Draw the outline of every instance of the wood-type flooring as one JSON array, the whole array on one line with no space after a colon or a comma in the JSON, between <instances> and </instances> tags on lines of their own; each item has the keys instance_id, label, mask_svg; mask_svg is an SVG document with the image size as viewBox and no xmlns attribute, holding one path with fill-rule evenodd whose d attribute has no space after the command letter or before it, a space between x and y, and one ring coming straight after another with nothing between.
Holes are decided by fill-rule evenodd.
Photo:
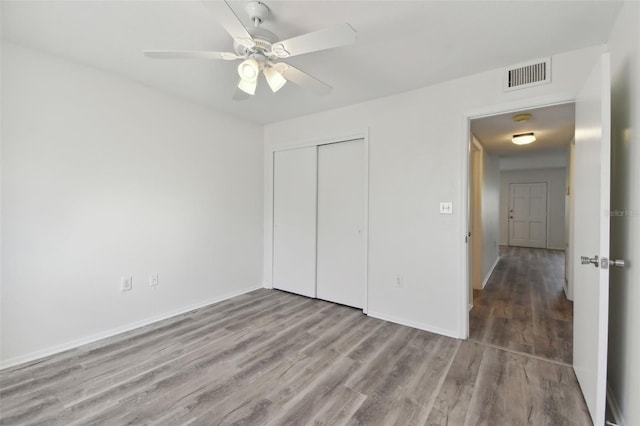
<instances>
[{"instance_id":1,"label":"wood-type flooring","mask_svg":"<svg viewBox=\"0 0 640 426\"><path fill-rule=\"evenodd\" d=\"M570 365L572 361L573 341L573 305L566 297L563 290L564 278L564 251L515 247L500 247L500 260L483 290L474 290L473 307L470 313L470 339L475 341L564 363Z\"/></svg>"},{"instance_id":2,"label":"wood-type flooring","mask_svg":"<svg viewBox=\"0 0 640 426\"><path fill-rule=\"evenodd\" d=\"M569 367L505 351L470 341L462 341L368 317L356 309L273 290L259 290L93 344L0 372L0 424L9 425L395 425L586 425L590 421L573 372Z\"/></svg>"}]
</instances>

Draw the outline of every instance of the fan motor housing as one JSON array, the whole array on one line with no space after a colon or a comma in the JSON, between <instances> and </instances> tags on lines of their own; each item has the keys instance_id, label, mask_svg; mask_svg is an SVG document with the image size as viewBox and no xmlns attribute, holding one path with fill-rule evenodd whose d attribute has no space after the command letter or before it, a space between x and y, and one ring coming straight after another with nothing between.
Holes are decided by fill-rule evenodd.
<instances>
[{"instance_id":1,"label":"fan motor housing","mask_svg":"<svg viewBox=\"0 0 640 426\"><path fill-rule=\"evenodd\" d=\"M243 56L260 51L264 52L270 50L272 44L278 41L278 37L273 33L263 28L255 27L248 29L250 34L256 43L256 47L252 49L246 47L241 45L234 40L234 49L237 54Z\"/></svg>"}]
</instances>

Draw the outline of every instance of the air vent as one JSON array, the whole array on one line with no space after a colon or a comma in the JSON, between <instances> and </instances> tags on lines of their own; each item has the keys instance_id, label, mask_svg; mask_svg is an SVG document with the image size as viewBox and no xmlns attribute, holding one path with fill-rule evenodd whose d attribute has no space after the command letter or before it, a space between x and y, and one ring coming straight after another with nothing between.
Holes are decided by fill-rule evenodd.
<instances>
[{"instance_id":1,"label":"air vent","mask_svg":"<svg viewBox=\"0 0 640 426\"><path fill-rule=\"evenodd\" d=\"M504 91L508 91L526 88L551 83L551 58L544 58L534 61L517 64L506 69L504 84Z\"/></svg>"}]
</instances>

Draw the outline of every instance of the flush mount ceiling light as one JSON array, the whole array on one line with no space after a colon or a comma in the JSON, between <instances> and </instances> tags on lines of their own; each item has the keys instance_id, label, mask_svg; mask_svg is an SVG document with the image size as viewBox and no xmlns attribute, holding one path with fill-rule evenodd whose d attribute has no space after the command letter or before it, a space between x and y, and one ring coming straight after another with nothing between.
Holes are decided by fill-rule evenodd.
<instances>
[{"instance_id":1,"label":"flush mount ceiling light","mask_svg":"<svg viewBox=\"0 0 640 426\"><path fill-rule=\"evenodd\" d=\"M527 132L529 133L524 133L513 135L512 140L513 143L519 145L524 145L532 143L536 140L535 136L533 132Z\"/></svg>"},{"instance_id":2,"label":"flush mount ceiling light","mask_svg":"<svg viewBox=\"0 0 640 426\"><path fill-rule=\"evenodd\" d=\"M531 114L527 113L522 113L524 114L518 114L512 117L513 121L519 123L529 121L531 118Z\"/></svg>"}]
</instances>

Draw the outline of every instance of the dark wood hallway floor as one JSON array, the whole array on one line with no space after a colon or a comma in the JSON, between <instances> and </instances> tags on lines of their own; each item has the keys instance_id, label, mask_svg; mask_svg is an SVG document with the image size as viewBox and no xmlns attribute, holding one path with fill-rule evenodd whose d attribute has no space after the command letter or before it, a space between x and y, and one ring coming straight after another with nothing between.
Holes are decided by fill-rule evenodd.
<instances>
[{"instance_id":1,"label":"dark wood hallway floor","mask_svg":"<svg viewBox=\"0 0 640 426\"><path fill-rule=\"evenodd\" d=\"M564 252L557 250L538 249L515 247L501 247L500 252L501 258L484 290L474 290L473 307L470 313L470 339L479 342L568 364L572 364L573 318L573 305L566 297L563 290L564 276Z\"/></svg>"}]
</instances>

